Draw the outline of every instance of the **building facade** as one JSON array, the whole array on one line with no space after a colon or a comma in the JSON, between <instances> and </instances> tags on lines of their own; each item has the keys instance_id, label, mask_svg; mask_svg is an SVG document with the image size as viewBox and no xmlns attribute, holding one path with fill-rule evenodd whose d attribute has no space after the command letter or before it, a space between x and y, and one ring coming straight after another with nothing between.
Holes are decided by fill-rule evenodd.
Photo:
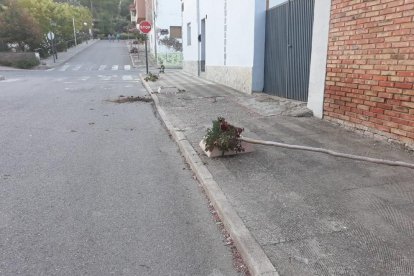
<instances>
[{"instance_id":1,"label":"building facade","mask_svg":"<svg viewBox=\"0 0 414 276\"><path fill-rule=\"evenodd\" d=\"M217 82L247 93L256 91L298 100L305 101L316 117L339 123L377 137L398 141L414 147L414 0L378 0L374 1L352 0L221 0L214 1L202 0L182 0L182 17L184 60L184 70L195 75Z\"/></svg>"},{"instance_id":2,"label":"building facade","mask_svg":"<svg viewBox=\"0 0 414 276\"><path fill-rule=\"evenodd\" d=\"M332 0L332 4L327 61L327 72L325 84L324 102L324 118L365 132L383 138L399 141L414 147L414 0L362 1L340 0Z\"/></svg>"},{"instance_id":3,"label":"building facade","mask_svg":"<svg viewBox=\"0 0 414 276\"><path fill-rule=\"evenodd\" d=\"M191 73L223 84L244 92L259 91L263 90L263 67L264 33L266 1L236 0L220 0L216 1L202 0L182 0L182 9L184 70Z\"/></svg>"},{"instance_id":4,"label":"building facade","mask_svg":"<svg viewBox=\"0 0 414 276\"><path fill-rule=\"evenodd\" d=\"M142 21L146 19L146 1L144 0L134 0L133 6L131 9L131 21L134 16L134 18L136 23L138 24Z\"/></svg>"},{"instance_id":5,"label":"building facade","mask_svg":"<svg viewBox=\"0 0 414 276\"><path fill-rule=\"evenodd\" d=\"M175 67L182 68L182 36L181 27L182 23L181 18L181 0L158 0L153 3L154 16L153 21L154 28L151 33L152 39L151 44L152 50L155 55L158 65L162 64L167 67Z\"/></svg>"}]
</instances>

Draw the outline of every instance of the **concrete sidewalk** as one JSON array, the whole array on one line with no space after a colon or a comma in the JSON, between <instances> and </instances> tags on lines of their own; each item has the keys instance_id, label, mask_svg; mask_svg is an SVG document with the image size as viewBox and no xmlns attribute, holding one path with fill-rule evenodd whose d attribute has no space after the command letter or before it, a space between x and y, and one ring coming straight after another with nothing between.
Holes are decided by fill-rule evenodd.
<instances>
[{"instance_id":1,"label":"concrete sidewalk","mask_svg":"<svg viewBox=\"0 0 414 276\"><path fill-rule=\"evenodd\" d=\"M195 149L194 158L200 158L200 164L192 166L195 170L203 170L204 164L207 171L195 172L199 178L211 174L211 180L218 184L226 200L276 269L280 275L414 275L414 170L343 159L322 154L256 145L255 152L231 157L210 159L205 156L198 145L213 120L220 116L224 117L232 124L245 128L244 136L259 139L326 148L347 153L414 163L413 154L393 145L371 139L335 126L327 122L310 117L291 117L305 114L303 104L265 95L245 95L226 87L189 75L177 70L161 74L159 82L146 83L148 89L161 92L156 95L161 117L167 118L168 127L174 131L177 142L187 141ZM240 249L246 258L254 258L246 261L254 274L261 271L256 252L249 252L249 245ZM237 244L237 229L233 229L232 234ZM186 91L178 94L175 87Z\"/></svg>"}]
</instances>

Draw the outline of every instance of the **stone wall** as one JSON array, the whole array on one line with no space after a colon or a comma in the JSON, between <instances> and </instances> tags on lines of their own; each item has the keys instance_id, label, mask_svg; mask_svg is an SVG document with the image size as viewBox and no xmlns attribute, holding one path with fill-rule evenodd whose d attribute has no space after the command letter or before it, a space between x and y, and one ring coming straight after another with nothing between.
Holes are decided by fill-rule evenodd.
<instances>
[{"instance_id":1,"label":"stone wall","mask_svg":"<svg viewBox=\"0 0 414 276\"><path fill-rule=\"evenodd\" d=\"M245 93L250 94L252 93L252 68L247 67L227 66L206 66L205 78L212 81L219 83Z\"/></svg>"},{"instance_id":2,"label":"stone wall","mask_svg":"<svg viewBox=\"0 0 414 276\"><path fill-rule=\"evenodd\" d=\"M411 147L414 143L414 0L377 0L373 1L357 0L332 0L328 53L327 72L325 87L324 118L367 132L401 142Z\"/></svg>"},{"instance_id":3,"label":"stone wall","mask_svg":"<svg viewBox=\"0 0 414 276\"><path fill-rule=\"evenodd\" d=\"M39 64L39 61L34 52L24 52L20 53L8 52L0 52L0 65L11 66L15 67L27 68L31 67L31 66L27 67L24 67L24 63L29 65L32 64L32 66ZM21 65L23 66L18 66Z\"/></svg>"},{"instance_id":4,"label":"stone wall","mask_svg":"<svg viewBox=\"0 0 414 276\"><path fill-rule=\"evenodd\" d=\"M188 73L197 76L198 74L198 62L196 61L185 61L184 59L183 64L183 70Z\"/></svg>"},{"instance_id":5,"label":"stone wall","mask_svg":"<svg viewBox=\"0 0 414 276\"><path fill-rule=\"evenodd\" d=\"M250 94L252 93L252 68L247 67L229 66L212 66L206 65L206 71L201 73L201 77L232 88L245 93ZM188 73L197 76L198 74L198 61L183 61L183 70Z\"/></svg>"},{"instance_id":6,"label":"stone wall","mask_svg":"<svg viewBox=\"0 0 414 276\"><path fill-rule=\"evenodd\" d=\"M3 61L15 62L21 60L29 60L37 58L34 52L24 52L20 53L10 52L0 52L0 60Z\"/></svg>"}]
</instances>

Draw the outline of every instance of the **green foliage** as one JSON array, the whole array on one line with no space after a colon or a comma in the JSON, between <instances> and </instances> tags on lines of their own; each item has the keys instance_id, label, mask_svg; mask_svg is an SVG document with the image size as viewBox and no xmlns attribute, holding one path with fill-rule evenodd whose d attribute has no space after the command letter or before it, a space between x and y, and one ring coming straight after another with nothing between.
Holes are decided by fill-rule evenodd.
<instances>
[{"instance_id":1,"label":"green foliage","mask_svg":"<svg viewBox=\"0 0 414 276\"><path fill-rule=\"evenodd\" d=\"M149 74L143 79L148 82L149 81L150 81L154 82L158 80L160 78L156 75L154 73L153 75L150 71Z\"/></svg>"},{"instance_id":2,"label":"green foliage","mask_svg":"<svg viewBox=\"0 0 414 276\"><path fill-rule=\"evenodd\" d=\"M128 25L129 21L130 12L129 11L129 5L134 1L130 0L76 0L79 4L91 9L93 16L95 25L94 26L94 33L98 35L100 34L104 34L106 35L110 33L112 34L126 31L125 27Z\"/></svg>"},{"instance_id":3,"label":"green foliage","mask_svg":"<svg viewBox=\"0 0 414 276\"><path fill-rule=\"evenodd\" d=\"M37 58L35 57L29 58L25 57L25 59L11 60L0 60L0 65L3 66L14 67L16 68L27 69L31 68L40 64Z\"/></svg>"},{"instance_id":4,"label":"green foliage","mask_svg":"<svg viewBox=\"0 0 414 276\"><path fill-rule=\"evenodd\" d=\"M33 48L40 44L42 39L41 25L37 22L28 9L23 6L21 2L15 1L10 0L5 3L6 8L0 12L0 39L2 42L2 44L17 44L20 50L24 51L26 46Z\"/></svg>"},{"instance_id":5,"label":"green foliage","mask_svg":"<svg viewBox=\"0 0 414 276\"><path fill-rule=\"evenodd\" d=\"M0 64L1 66L5 66L9 67L13 65L10 61L0 60Z\"/></svg>"},{"instance_id":6,"label":"green foliage","mask_svg":"<svg viewBox=\"0 0 414 276\"><path fill-rule=\"evenodd\" d=\"M161 39L160 38L160 43L170 48L173 48L175 51L180 52L182 51L182 43L177 40L176 38L170 37L165 37Z\"/></svg>"},{"instance_id":7,"label":"green foliage","mask_svg":"<svg viewBox=\"0 0 414 276\"><path fill-rule=\"evenodd\" d=\"M213 127L207 129L207 134L203 137L206 144L206 151L213 151L216 147L224 154L226 151L243 152L244 150L239 139L240 135L243 131L243 129L234 126L230 124L222 117L218 117L217 120L213 120Z\"/></svg>"},{"instance_id":8,"label":"green foliage","mask_svg":"<svg viewBox=\"0 0 414 276\"><path fill-rule=\"evenodd\" d=\"M15 65L13 66L15 67L23 69L29 69L35 66L39 65L39 61L36 59L32 59L28 60L21 60L17 61Z\"/></svg>"},{"instance_id":9,"label":"green foliage","mask_svg":"<svg viewBox=\"0 0 414 276\"><path fill-rule=\"evenodd\" d=\"M49 47L45 35L52 30L55 34L56 43L73 39L73 18L75 21L75 26L77 31L81 34L87 32L92 23L92 16L89 10L82 6L75 6L76 3L60 3L49 0L5 0L5 9L0 9L0 39L7 43L18 43L22 51L26 46L32 49L40 47L46 48Z\"/></svg>"}]
</instances>

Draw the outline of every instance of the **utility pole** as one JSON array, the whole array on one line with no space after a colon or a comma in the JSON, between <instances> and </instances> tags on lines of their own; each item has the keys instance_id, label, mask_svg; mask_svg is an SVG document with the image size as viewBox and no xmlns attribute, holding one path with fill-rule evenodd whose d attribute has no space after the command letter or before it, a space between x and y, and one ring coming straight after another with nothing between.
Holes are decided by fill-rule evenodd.
<instances>
[{"instance_id":1,"label":"utility pole","mask_svg":"<svg viewBox=\"0 0 414 276\"><path fill-rule=\"evenodd\" d=\"M94 17L93 8L93 4L92 0L90 0L90 7L92 18L92 20L90 28L90 35L93 40L94 38L93 30L94 26Z\"/></svg>"},{"instance_id":2,"label":"utility pole","mask_svg":"<svg viewBox=\"0 0 414 276\"><path fill-rule=\"evenodd\" d=\"M73 24L74 38L75 46L77 46L76 30L75 23L75 19L73 16Z\"/></svg>"}]
</instances>

